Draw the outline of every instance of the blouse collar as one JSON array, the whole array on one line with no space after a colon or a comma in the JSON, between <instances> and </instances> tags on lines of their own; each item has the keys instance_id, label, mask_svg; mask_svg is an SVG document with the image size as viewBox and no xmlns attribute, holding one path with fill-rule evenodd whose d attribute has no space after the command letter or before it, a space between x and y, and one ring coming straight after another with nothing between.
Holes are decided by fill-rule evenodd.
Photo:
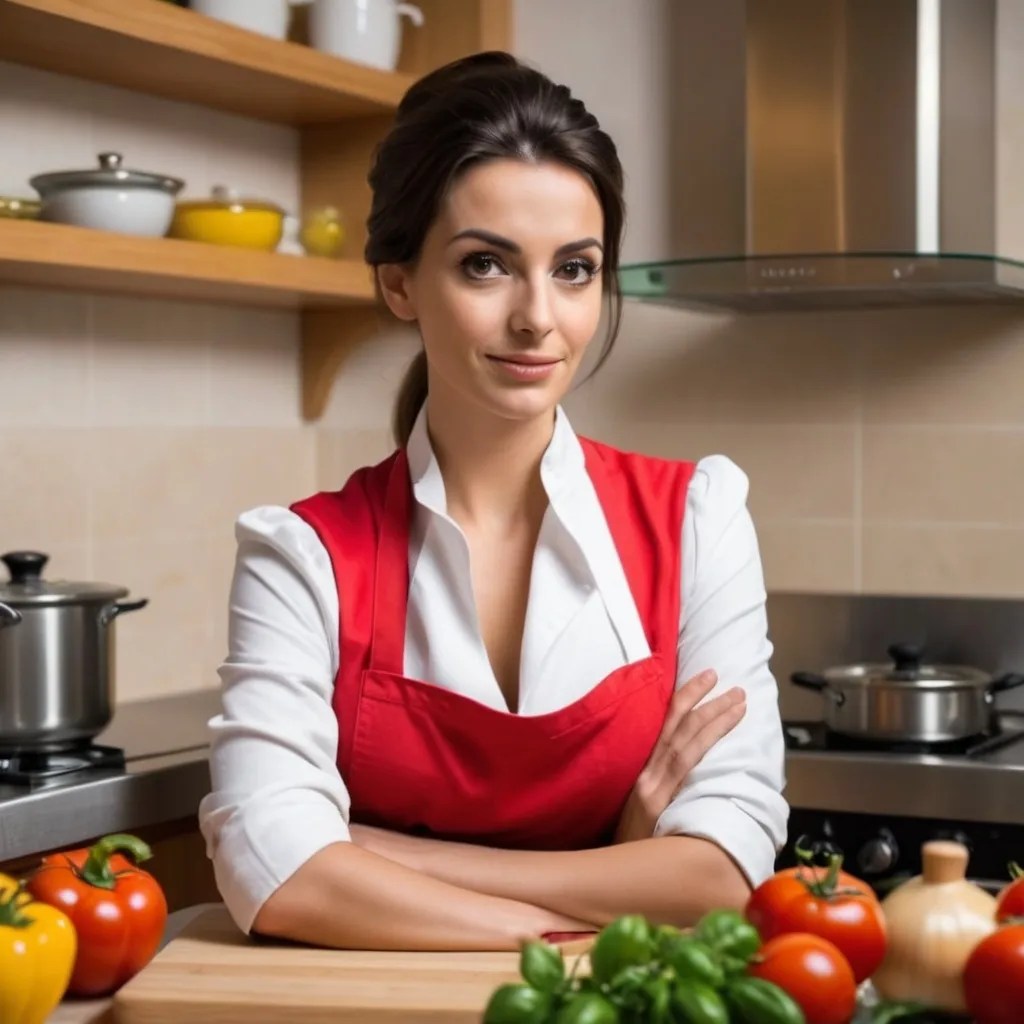
<instances>
[{"instance_id":1,"label":"blouse collar","mask_svg":"<svg viewBox=\"0 0 1024 1024\"><path fill-rule=\"evenodd\" d=\"M562 407L557 406L553 435L541 461L541 479L549 500L552 504L575 485L588 480L583 449ZM410 475L415 501L439 515L447 516L447 504L443 478L428 434L426 408L424 405L416 419L406 448Z\"/></svg>"}]
</instances>

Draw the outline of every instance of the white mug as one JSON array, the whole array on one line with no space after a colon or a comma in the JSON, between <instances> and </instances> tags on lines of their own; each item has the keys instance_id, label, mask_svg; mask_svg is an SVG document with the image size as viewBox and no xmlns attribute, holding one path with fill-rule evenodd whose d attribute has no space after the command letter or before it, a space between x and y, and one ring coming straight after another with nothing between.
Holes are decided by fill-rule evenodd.
<instances>
[{"instance_id":1,"label":"white mug","mask_svg":"<svg viewBox=\"0 0 1024 1024\"><path fill-rule=\"evenodd\" d=\"M408 17L417 28L423 25L424 19L421 10L413 4L391 0L312 0L309 18L310 42L314 48L354 62L390 71L397 67L401 38L401 16Z\"/></svg>"},{"instance_id":2,"label":"white mug","mask_svg":"<svg viewBox=\"0 0 1024 1024\"><path fill-rule=\"evenodd\" d=\"M208 16L272 38L282 40L286 38L290 20L291 11L288 0L191 0L191 6L194 11Z\"/></svg>"}]
</instances>

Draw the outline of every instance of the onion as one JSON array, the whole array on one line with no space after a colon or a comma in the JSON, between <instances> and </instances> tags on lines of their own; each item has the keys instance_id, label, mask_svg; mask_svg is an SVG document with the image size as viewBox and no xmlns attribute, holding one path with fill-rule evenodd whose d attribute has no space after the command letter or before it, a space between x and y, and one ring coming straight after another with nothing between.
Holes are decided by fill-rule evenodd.
<instances>
[{"instance_id":1,"label":"onion","mask_svg":"<svg viewBox=\"0 0 1024 1024\"><path fill-rule=\"evenodd\" d=\"M966 1010L962 981L963 969L970 954L981 940L996 929L996 899L965 878L970 853L958 842L932 841L922 846L923 874L898 886L882 902L888 930L888 945L885 959L872 979L875 989L885 1000L916 1001L935 1009L961 1013Z\"/></svg>"}]
</instances>

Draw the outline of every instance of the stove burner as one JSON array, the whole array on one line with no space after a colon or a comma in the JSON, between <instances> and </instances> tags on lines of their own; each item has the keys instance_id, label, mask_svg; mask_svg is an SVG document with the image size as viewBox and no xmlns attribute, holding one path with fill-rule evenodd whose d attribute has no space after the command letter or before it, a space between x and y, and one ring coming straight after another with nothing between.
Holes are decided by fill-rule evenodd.
<instances>
[{"instance_id":1,"label":"stove burner","mask_svg":"<svg viewBox=\"0 0 1024 1024\"><path fill-rule=\"evenodd\" d=\"M30 785L77 772L98 768L123 768L126 762L123 749L98 745L88 745L80 748L54 753L0 753L0 783Z\"/></svg>"},{"instance_id":2,"label":"stove burner","mask_svg":"<svg viewBox=\"0 0 1024 1024\"><path fill-rule=\"evenodd\" d=\"M1005 746L1024 739L1024 733L1016 729L1002 730L951 741L909 741L875 740L845 736L831 731L820 721L794 721L784 723L784 735L787 749L797 750L957 756L972 758L991 753Z\"/></svg>"}]
</instances>

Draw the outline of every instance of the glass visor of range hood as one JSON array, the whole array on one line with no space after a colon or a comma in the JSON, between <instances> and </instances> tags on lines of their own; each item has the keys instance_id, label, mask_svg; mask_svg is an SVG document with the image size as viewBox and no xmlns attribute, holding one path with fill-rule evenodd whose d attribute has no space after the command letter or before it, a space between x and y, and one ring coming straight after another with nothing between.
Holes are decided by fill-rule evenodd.
<instances>
[{"instance_id":1,"label":"glass visor of range hood","mask_svg":"<svg viewBox=\"0 0 1024 1024\"><path fill-rule=\"evenodd\" d=\"M720 257L692 259L626 265L620 268L620 281L624 297L674 307L737 312L819 309L854 309L872 306L915 305L942 303L1015 303L1024 301L1024 263L985 255L869 252Z\"/></svg>"}]
</instances>

